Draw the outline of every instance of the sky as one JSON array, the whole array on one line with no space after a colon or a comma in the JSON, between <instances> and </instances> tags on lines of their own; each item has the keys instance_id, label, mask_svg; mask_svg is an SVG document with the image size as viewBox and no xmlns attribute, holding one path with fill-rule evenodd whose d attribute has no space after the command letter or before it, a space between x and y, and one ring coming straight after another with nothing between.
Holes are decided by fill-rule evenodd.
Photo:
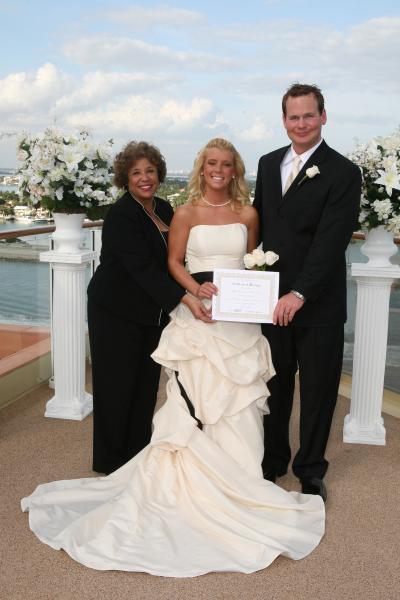
<instances>
[{"instance_id":1,"label":"sky","mask_svg":"<svg viewBox=\"0 0 400 600\"><path fill-rule=\"evenodd\" d=\"M345 154L353 149L357 140L365 141L378 135L388 135L400 125L400 8L398 0L338 0L324 3L319 0L218 0L156 2L148 0L137 3L126 1L69 0L62 2L46 1L0 0L1 35L0 88L0 167L17 167L16 134L23 131L33 134L53 125L69 133L81 127L88 128L98 142L113 138L116 152L129 140L147 140L157 145L166 157L169 171L190 171L197 152L212 137L224 137L233 142L245 161L247 173L255 174L259 156L288 143L281 116L281 96L293 82L316 83L324 92L328 121L322 133L328 144Z\"/></svg>"}]
</instances>

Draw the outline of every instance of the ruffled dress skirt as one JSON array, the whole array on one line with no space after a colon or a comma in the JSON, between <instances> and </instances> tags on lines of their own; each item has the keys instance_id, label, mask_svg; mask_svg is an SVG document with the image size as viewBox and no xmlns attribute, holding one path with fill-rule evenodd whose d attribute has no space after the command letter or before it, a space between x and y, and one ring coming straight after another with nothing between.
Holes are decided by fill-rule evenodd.
<instances>
[{"instance_id":1,"label":"ruffled dress skirt","mask_svg":"<svg viewBox=\"0 0 400 600\"><path fill-rule=\"evenodd\" d=\"M173 312L153 358L167 368L167 400L154 416L154 429L151 443L130 461L109 476L54 482L38 486L31 496L22 499L22 509L29 512L30 527L40 540L55 549L63 549L75 560L93 569L139 571L167 577L190 577L213 571L235 571L249 573L266 567L279 555L299 560L307 555L318 545L324 532L324 505L321 497L286 491L262 478L263 434L262 418L267 410L267 382L274 374L269 348L258 324L218 323L209 325L195 319L185 305L180 305ZM190 402L182 394L183 387Z\"/></svg>"}]
</instances>

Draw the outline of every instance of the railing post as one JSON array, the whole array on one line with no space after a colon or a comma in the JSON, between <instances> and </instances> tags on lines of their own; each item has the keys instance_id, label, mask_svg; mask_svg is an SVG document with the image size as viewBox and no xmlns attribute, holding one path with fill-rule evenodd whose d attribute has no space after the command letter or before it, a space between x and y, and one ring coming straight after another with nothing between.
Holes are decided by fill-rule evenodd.
<instances>
[{"instance_id":1,"label":"railing post","mask_svg":"<svg viewBox=\"0 0 400 600\"><path fill-rule=\"evenodd\" d=\"M50 262L53 278L53 295L52 320L54 379L55 395L47 402L45 416L49 417L66 419L81 420L92 411L92 396L85 391L85 316L86 296L85 273L87 264L94 260L95 252L83 250L77 253L65 253L58 251L48 251L40 254L40 262Z\"/></svg>"},{"instance_id":2,"label":"railing post","mask_svg":"<svg viewBox=\"0 0 400 600\"><path fill-rule=\"evenodd\" d=\"M361 443L379 445L385 445L385 429L383 419L381 415L384 381L388 327L389 303L392 283L396 278L400 278L400 267L394 264L388 267L379 267L361 263L352 263L352 275L356 278L357 286L357 299L351 400L350 413L345 418L343 436L343 441L349 443Z\"/></svg>"}]
</instances>

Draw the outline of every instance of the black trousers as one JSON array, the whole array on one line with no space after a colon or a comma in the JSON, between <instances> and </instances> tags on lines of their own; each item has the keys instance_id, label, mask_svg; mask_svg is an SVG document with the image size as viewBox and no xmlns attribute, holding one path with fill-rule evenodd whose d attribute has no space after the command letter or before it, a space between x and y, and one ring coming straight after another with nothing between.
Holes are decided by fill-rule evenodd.
<instances>
[{"instance_id":1,"label":"black trousers","mask_svg":"<svg viewBox=\"0 0 400 600\"><path fill-rule=\"evenodd\" d=\"M295 475L300 478L324 477L328 467L328 462L324 457L337 398L342 366L344 335L343 325L316 327L277 326L266 324L262 329L270 344L276 375L267 384L272 395L269 399L270 413L264 417L265 451L263 466L272 468L279 476L286 473L291 457L291 450L289 442L289 423L292 410L296 371L299 370L300 395L300 447L294 458L292 467Z\"/></svg>"},{"instance_id":2,"label":"black trousers","mask_svg":"<svg viewBox=\"0 0 400 600\"><path fill-rule=\"evenodd\" d=\"M151 426L157 395L161 367L151 359L150 355L157 347L163 327L167 322L167 317L163 321L162 326L146 326L122 319L88 299L88 319L92 366L93 390L93 470L99 472L108 474L123 465L147 445L151 437Z\"/></svg>"}]
</instances>

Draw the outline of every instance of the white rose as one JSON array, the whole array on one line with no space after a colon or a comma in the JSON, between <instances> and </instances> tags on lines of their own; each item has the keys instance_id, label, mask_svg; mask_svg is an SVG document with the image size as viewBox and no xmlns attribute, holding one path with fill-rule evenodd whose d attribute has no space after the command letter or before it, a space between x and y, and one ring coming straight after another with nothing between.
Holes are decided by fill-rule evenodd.
<instances>
[{"instance_id":1,"label":"white rose","mask_svg":"<svg viewBox=\"0 0 400 600\"><path fill-rule=\"evenodd\" d=\"M261 249L257 248L254 251L253 249L252 255L254 259L256 265L259 266L259 267L264 265L265 263L265 258L264 253Z\"/></svg>"},{"instance_id":2,"label":"white rose","mask_svg":"<svg viewBox=\"0 0 400 600\"><path fill-rule=\"evenodd\" d=\"M245 254L243 258L244 264L247 269L250 269L254 267L256 263L254 258L252 254Z\"/></svg>"},{"instance_id":3,"label":"white rose","mask_svg":"<svg viewBox=\"0 0 400 600\"><path fill-rule=\"evenodd\" d=\"M306 169L306 176L311 179L312 178L316 175L321 173L320 172L318 166L314 165L313 166Z\"/></svg>"},{"instance_id":4,"label":"white rose","mask_svg":"<svg viewBox=\"0 0 400 600\"><path fill-rule=\"evenodd\" d=\"M279 260L279 255L278 255L272 251L267 251L264 256L265 258L265 264L269 266L271 266L276 262Z\"/></svg>"}]
</instances>

